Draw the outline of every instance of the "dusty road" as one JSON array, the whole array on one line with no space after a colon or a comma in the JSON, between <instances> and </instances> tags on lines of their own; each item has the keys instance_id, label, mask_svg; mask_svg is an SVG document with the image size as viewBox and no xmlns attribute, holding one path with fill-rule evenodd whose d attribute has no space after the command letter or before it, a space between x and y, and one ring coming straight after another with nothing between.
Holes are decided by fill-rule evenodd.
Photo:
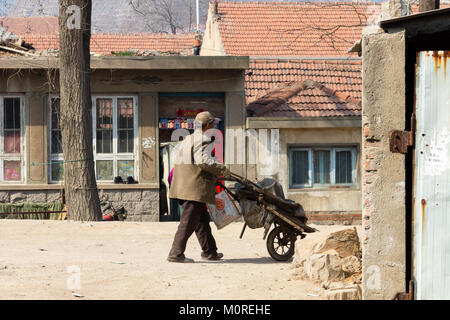
<instances>
[{"instance_id":1,"label":"dusty road","mask_svg":"<svg viewBox=\"0 0 450 320\"><path fill-rule=\"evenodd\" d=\"M165 260L177 227L177 222L145 223L135 222L109 222L83 223L68 221L35 221L0 220L0 299L208 299L223 299L228 300L251 299L323 299L323 292L318 285L308 281L292 278L291 262L281 263L271 259L262 240L263 229L247 229L243 239L238 239L243 223L234 223L219 231L212 225L213 230L220 252L224 252L224 260L215 262L205 262L200 259L200 249L195 235L189 239L186 256L194 259L195 263L170 263ZM348 227L344 226L316 226L322 235ZM315 241L319 235L314 234L300 241ZM80 294L84 297L75 297L73 293Z\"/></svg>"}]
</instances>

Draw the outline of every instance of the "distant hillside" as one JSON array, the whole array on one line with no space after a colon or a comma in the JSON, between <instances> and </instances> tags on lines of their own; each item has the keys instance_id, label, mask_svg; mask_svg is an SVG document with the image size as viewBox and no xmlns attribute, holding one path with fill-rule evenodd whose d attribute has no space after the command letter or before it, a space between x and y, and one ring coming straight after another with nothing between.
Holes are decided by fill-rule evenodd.
<instances>
[{"instance_id":1,"label":"distant hillside","mask_svg":"<svg viewBox=\"0 0 450 320\"><path fill-rule=\"evenodd\" d=\"M174 29L177 33L183 33L195 31L196 23L195 0L93 0L92 33L140 33L144 32L165 33L173 33ZM31 16L58 16L58 0L0 0L0 17L5 15L10 16L22 17ZM206 20L209 0L199 0L200 4L200 29L203 30ZM323 1L312 0L308 1L300 0L285 0L284 2L336 2L336 0L332 1ZM283 2L279 0L264 0L264 2ZM441 0L441 3L450 3L450 0ZM364 0L360 1L350 0L347 2L365 2ZM173 21L168 21L168 11ZM158 7L151 7L151 3L156 3ZM383 2L387 0L370 0L377 2ZM409 0L410 3L418 2L418 0ZM240 0L238 1L245 2L250 0Z\"/></svg>"},{"instance_id":2,"label":"distant hillside","mask_svg":"<svg viewBox=\"0 0 450 320\"><path fill-rule=\"evenodd\" d=\"M130 0L93 0L92 29L92 33L130 33L153 32L164 32L171 33L170 25L165 21L166 11L169 10L174 18L174 23L177 27L176 33L180 33L194 31L196 26L195 9L195 1L191 0L173 0L170 2L171 7L165 8L160 3L157 8L152 8L147 5L154 2L147 0L131 0L135 7L130 4ZM8 16L24 17L25 16L58 16L58 0L7 0ZM208 6L208 0L200 0L200 24L205 25ZM4 4L6 0L0 0L0 5ZM161 0L156 0L157 3Z\"/></svg>"}]
</instances>

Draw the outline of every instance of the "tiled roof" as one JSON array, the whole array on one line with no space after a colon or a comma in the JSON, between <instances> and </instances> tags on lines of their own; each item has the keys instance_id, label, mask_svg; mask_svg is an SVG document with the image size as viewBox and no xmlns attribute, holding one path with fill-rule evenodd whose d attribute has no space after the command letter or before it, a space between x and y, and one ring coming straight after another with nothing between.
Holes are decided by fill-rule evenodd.
<instances>
[{"instance_id":1,"label":"tiled roof","mask_svg":"<svg viewBox=\"0 0 450 320\"><path fill-rule=\"evenodd\" d=\"M247 105L247 116L282 117L330 117L357 116L361 116L361 106L360 101L351 97L347 94L327 87L315 81L309 80L301 82L294 82L288 83L270 90L266 94Z\"/></svg>"},{"instance_id":2,"label":"tiled roof","mask_svg":"<svg viewBox=\"0 0 450 320\"><path fill-rule=\"evenodd\" d=\"M249 63L249 68L246 74L245 81L245 90L247 103L249 103L265 94L270 89L281 86L286 83L295 82L301 82L307 80L313 80L333 89L346 94L358 100L361 100L362 84L362 78L361 69L362 65L361 60L337 60L333 61L327 60L315 60L293 59L287 60L265 59L251 59Z\"/></svg>"},{"instance_id":3,"label":"tiled roof","mask_svg":"<svg viewBox=\"0 0 450 320\"><path fill-rule=\"evenodd\" d=\"M168 52L181 53L186 51L192 49L195 37L195 33L170 35L168 34L152 34L92 34L91 39L91 46L90 51L98 54L105 55L111 54L112 51L118 52L133 49L137 49L140 51L151 50L149 51ZM26 42L32 45L35 49L40 51L59 48L59 35L21 35Z\"/></svg>"},{"instance_id":4,"label":"tiled roof","mask_svg":"<svg viewBox=\"0 0 450 320\"><path fill-rule=\"evenodd\" d=\"M58 34L58 18L50 16L38 16L34 17L8 17L0 18L0 24L6 28L8 32L11 32L17 35L36 34L44 35L48 35L52 34L54 35Z\"/></svg>"},{"instance_id":5,"label":"tiled roof","mask_svg":"<svg viewBox=\"0 0 450 320\"><path fill-rule=\"evenodd\" d=\"M301 56L305 57L316 56L326 57L339 56L348 56L347 51L352 44L360 38L362 29L373 15L380 12L380 3L324 2L273 2L269 3L257 2L217 2L217 9L219 20L219 28L225 50L227 55L270 56Z\"/></svg>"}]
</instances>

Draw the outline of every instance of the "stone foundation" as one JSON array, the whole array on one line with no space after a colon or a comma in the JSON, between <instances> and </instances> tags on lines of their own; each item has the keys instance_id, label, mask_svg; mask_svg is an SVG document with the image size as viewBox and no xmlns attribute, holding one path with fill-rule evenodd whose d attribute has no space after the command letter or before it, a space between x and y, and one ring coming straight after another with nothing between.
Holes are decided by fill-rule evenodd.
<instances>
[{"instance_id":1,"label":"stone foundation","mask_svg":"<svg viewBox=\"0 0 450 320\"><path fill-rule=\"evenodd\" d=\"M362 216L361 212L345 212L329 211L327 212L306 212L308 219L308 224L327 225L362 225Z\"/></svg>"},{"instance_id":2,"label":"stone foundation","mask_svg":"<svg viewBox=\"0 0 450 320\"><path fill-rule=\"evenodd\" d=\"M159 189L146 189L144 190L134 189L132 190L99 190L99 196L101 201L107 201L111 202L112 206L117 209L117 208L124 207L127 213L127 221L133 221L152 222L159 221Z\"/></svg>"},{"instance_id":3,"label":"stone foundation","mask_svg":"<svg viewBox=\"0 0 450 320\"><path fill-rule=\"evenodd\" d=\"M56 201L61 200L61 191L57 190L46 190L24 191L20 191L14 190L16 191L0 191L0 203L24 203L22 202L41 203L54 202Z\"/></svg>"},{"instance_id":4,"label":"stone foundation","mask_svg":"<svg viewBox=\"0 0 450 320\"><path fill-rule=\"evenodd\" d=\"M109 201L114 208L118 209L123 206L126 211L127 215L127 221L159 221L159 189L137 189L129 190L119 189L117 190L99 190L99 195L100 201ZM0 191L0 203L21 203L25 202L40 203L54 202L62 199L60 190L35 190L33 191Z\"/></svg>"}]
</instances>

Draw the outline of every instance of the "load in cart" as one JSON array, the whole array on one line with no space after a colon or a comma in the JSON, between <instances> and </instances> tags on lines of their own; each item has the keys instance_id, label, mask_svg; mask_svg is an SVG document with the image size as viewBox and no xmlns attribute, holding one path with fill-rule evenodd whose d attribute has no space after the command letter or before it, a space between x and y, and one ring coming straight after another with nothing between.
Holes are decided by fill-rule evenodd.
<instances>
[{"instance_id":1,"label":"load in cart","mask_svg":"<svg viewBox=\"0 0 450 320\"><path fill-rule=\"evenodd\" d=\"M272 258L278 261L287 261L294 255L295 249L295 243L298 238L302 239L306 237L306 234L318 231L318 230L307 225L307 218L302 206L294 201L285 198L282 187L276 180L267 178L255 183L247 179L233 173L229 180L236 182L235 187L231 189L226 187L219 181L219 185L224 189L223 193L229 198L236 208L243 217L245 223L239 238L241 239L247 226L253 229L260 228L264 228L264 232L263 241L267 238L266 243L268 252ZM212 216L216 223L217 216L214 209ZM272 223L274 227L269 233Z\"/></svg>"}]
</instances>

